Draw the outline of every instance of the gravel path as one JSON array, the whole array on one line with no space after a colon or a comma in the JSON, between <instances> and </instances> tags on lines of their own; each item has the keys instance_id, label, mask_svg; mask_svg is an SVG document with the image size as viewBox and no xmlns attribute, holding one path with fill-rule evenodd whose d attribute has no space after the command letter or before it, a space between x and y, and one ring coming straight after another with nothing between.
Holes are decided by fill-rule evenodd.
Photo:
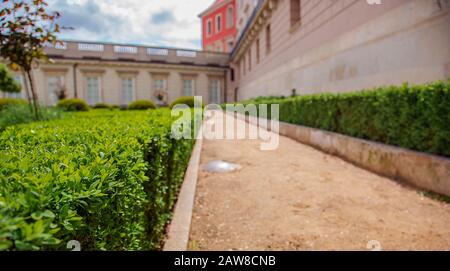
<instances>
[{"instance_id":1,"label":"gravel path","mask_svg":"<svg viewBox=\"0 0 450 271\"><path fill-rule=\"evenodd\" d=\"M285 137L280 137L280 147L274 151L260 151L260 140L204 140L201 164L220 159L242 165L242 169L236 172L223 174L200 172L192 222L189 247L193 250L367 250L368 241L376 240L384 250L450 250L450 205L423 196L417 191L393 181L352 165L336 157L328 155Z\"/></svg>"}]
</instances>

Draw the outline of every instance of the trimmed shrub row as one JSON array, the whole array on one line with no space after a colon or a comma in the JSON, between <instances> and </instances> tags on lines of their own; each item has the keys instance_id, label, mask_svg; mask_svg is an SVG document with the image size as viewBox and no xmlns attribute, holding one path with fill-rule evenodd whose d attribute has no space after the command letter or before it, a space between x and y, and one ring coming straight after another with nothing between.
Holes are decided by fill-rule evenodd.
<instances>
[{"instance_id":1,"label":"trimmed shrub row","mask_svg":"<svg viewBox=\"0 0 450 271\"><path fill-rule=\"evenodd\" d=\"M112 106L108 104L104 103L98 103L93 106L91 107L94 109L112 109Z\"/></svg>"},{"instance_id":2,"label":"trimmed shrub row","mask_svg":"<svg viewBox=\"0 0 450 271\"><path fill-rule=\"evenodd\" d=\"M148 100L140 100L132 102L128 106L128 110L141 110L156 109L156 105L152 101Z\"/></svg>"},{"instance_id":3,"label":"trimmed shrub row","mask_svg":"<svg viewBox=\"0 0 450 271\"><path fill-rule=\"evenodd\" d=\"M89 106L84 100L80 99L72 98L74 99L65 99L58 102L57 106L67 111L89 111ZM140 100L130 103L126 109L133 110L141 110L156 109L155 105L152 101L148 100ZM98 103L91 107L94 109L110 109L121 108L118 106L111 105L104 103Z\"/></svg>"},{"instance_id":4,"label":"trimmed shrub row","mask_svg":"<svg viewBox=\"0 0 450 271\"><path fill-rule=\"evenodd\" d=\"M57 106L67 111L88 111L89 107L85 101L80 99L66 99L60 101ZM131 103L124 109L133 110L142 110L155 109L157 108L154 102L149 100L138 100ZM170 104L170 108L172 108L178 104L184 104L192 108L194 107L195 99L194 97L180 97ZM119 106L114 106L104 103L98 103L91 107L94 109L108 109L119 108ZM202 108L204 105L202 102Z\"/></svg>"},{"instance_id":5,"label":"trimmed shrub row","mask_svg":"<svg viewBox=\"0 0 450 271\"><path fill-rule=\"evenodd\" d=\"M280 104L280 121L312 127L402 147L423 152L450 157L450 82L439 82L426 85L409 85L382 87L364 91L340 94L324 94L292 97L284 99L280 98L271 98L265 99L260 97L257 101L251 100L242 103L247 104L251 103L262 104Z\"/></svg>"},{"instance_id":6,"label":"trimmed shrub row","mask_svg":"<svg viewBox=\"0 0 450 271\"><path fill-rule=\"evenodd\" d=\"M66 111L88 111L89 107L85 101L80 99L65 99L60 101L57 105L58 107L62 108ZM141 110L156 109L156 106L154 102L149 100L138 100L129 104L126 109L131 110ZM172 108L178 104L184 104L192 108L194 107L195 99L194 97L180 97L171 103L170 108ZM98 103L91 107L94 109L113 109L114 106L105 103ZM202 102L202 108L204 105ZM119 106L115 106L117 108Z\"/></svg>"},{"instance_id":7,"label":"trimmed shrub row","mask_svg":"<svg viewBox=\"0 0 450 271\"><path fill-rule=\"evenodd\" d=\"M22 99L8 98L0 98L0 111L1 111L5 108L9 106L16 105L26 105L27 103L26 101Z\"/></svg>"},{"instance_id":8,"label":"trimmed shrub row","mask_svg":"<svg viewBox=\"0 0 450 271\"><path fill-rule=\"evenodd\" d=\"M186 96L184 97L180 97L175 100L171 103L169 107L172 109L174 107L179 104L184 105L186 105L191 108L194 108L196 100L195 97L191 96ZM203 107L204 107L204 103L199 101L197 102Z\"/></svg>"},{"instance_id":9,"label":"trimmed shrub row","mask_svg":"<svg viewBox=\"0 0 450 271\"><path fill-rule=\"evenodd\" d=\"M57 103L57 107L61 108L66 111L87 111L89 110L89 106L84 100L75 98L71 98L73 99L66 99L62 100Z\"/></svg>"},{"instance_id":10,"label":"trimmed shrub row","mask_svg":"<svg viewBox=\"0 0 450 271\"><path fill-rule=\"evenodd\" d=\"M146 112L101 111L75 114L67 119L10 127L0 135L0 250L66 250L66 243L70 240L80 241L82 250L129 250L158 249L189 159L194 140L176 140L171 138L171 125L174 120L170 115L170 110L155 110Z\"/></svg>"}]
</instances>

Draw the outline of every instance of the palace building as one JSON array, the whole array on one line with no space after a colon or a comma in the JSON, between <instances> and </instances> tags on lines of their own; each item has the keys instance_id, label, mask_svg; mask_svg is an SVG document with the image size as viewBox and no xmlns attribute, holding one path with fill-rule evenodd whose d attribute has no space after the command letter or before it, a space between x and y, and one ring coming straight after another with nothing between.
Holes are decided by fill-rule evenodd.
<instances>
[{"instance_id":1,"label":"palace building","mask_svg":"<svg viewBox=\"0 0 450 271\"><path fill-rule=\"evenodd\" d=\"M160 104L167 104L180 96L201 95L206 103L216 103L231 102L260 96L301 95L328 92L344 92L406 82L420 84L450 77L450 1L444 0L264 0L217 0L201 14L203 51L198 51L117 44L66 41L54 48L45 48L54 63L50 64L41 63L33 72L34 77L41 102L47 105L56 104L58 91L64 89L69 97L83 98L92 105L101 102L120 105L125 105L134 100L150 99ZM0 95L26 97L22 94L0 94ZM17 79L22 80L19 73Z\"/></svg>"},{"instance_id":2,"label":"palace building","mask_svg":"<svg viewBox=\"0 0 450 271\"><path fill-rule=\"evenodd\" d=\"M202 96L205 103L220 103L225 101L226 77L228 70L229 58L228 54L178 49L99 43L66 41L54 47L49 47L45 50L54 63L39 63L38 67L33 70L33 76L41 103L52 106L58 102L58 92L65 91L68 98L74 97L84 99L91 105L102 103L125 106L135 100L151 100L160 105L166 105L180 96ZM17 94L4 94L4 96L25 98L24 92ZM16 78L22 82L22 75L17 74Z\"/></svg>"},{"instance_id":3,"label":"palace building","mask_svg":"<svg viewBox=\"0 0 450 271\"><path fill-rule=\"evenodd\" d=\"M406 82L420 84L450 77L450 1L444 0L288 0L265 0L247 1L243 0L238 2L238 27L241 19L246 26L238 31L240 35L231 54L230 65L234 72L234 81L229 83L228 94L229 99L241 100L259 96L296 94L301 95L328 92L344 92ZM240 2L246 3L243 7Z\"/></svg>"}]
</instances>

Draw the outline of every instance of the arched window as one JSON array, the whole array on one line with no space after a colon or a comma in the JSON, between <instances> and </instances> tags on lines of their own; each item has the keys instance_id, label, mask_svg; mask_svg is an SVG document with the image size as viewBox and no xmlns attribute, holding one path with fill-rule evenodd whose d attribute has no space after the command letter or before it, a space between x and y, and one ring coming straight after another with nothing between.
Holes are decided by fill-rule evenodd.
<instances>
[{"instance_id":1,"label":"arched window","mask_svg":"<svg viewBox=\"0 0 450 271\"><path fill-rule=\"evenodd\" d=\"M234 26L234 11L233 6L229 6L227 10L226 22L227 28L230 28Z\"/></svg>"}]
</instances>

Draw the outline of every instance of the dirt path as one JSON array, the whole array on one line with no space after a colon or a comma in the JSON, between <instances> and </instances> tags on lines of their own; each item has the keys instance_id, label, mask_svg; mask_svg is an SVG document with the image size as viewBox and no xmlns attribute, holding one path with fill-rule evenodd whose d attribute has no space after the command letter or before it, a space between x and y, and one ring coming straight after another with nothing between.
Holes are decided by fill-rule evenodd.
<instances>
[{"instance_id":1,"label":"dirt path","mask_svg":"<svg viewBox=\"0 0 450 271\"><path fill-rule=\"evenodd\" d=\"M204 140L201 163L204 164L212 160L220 159L242 165L242 169L237 172L222 174L200 172L190 237L190 249L195 250L367 250L367 245L370 240L377 240L385 250L450 250L450 205L439 202L423 196L419 192L354 166L338 158L323 153L285 137L280 137L280 147L274 151L260 151L260 140Z\"/></svg>"}]
</instances>

